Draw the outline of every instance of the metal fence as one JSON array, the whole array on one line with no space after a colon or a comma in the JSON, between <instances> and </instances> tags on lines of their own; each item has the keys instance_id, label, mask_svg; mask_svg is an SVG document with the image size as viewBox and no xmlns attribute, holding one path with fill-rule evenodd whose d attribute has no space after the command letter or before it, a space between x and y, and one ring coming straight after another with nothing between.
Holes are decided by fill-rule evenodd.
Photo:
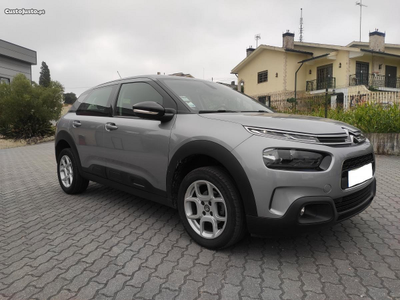
<instances>
[{"instance_id":1,"label":"metal fence","mask_svg":"<svg viewBox=\"0 0 400 300\"><path fill-rule=\"evenodd\" d=\"M321 90L328 88L329 89L336 88L336 77L330 77L328 78L323 79L325 80L321 80L313 79L315 80L306 81L306 91L308 92L312 91Z\"/></svg>"},{"instance_id":2,"label":"metal fence","mask_svg":"<svg viewBox=\"0 0 400 300\"><path fill-rule=\"evenodd\" d=\"M299 97L294 103L293 98L285 99L271 99L271 108L276 111L281 112L289 112L294 113L298 112L303 113L307 113L317 111L321 109L349 109L357 105L360 105L366 103L375 103L384 106L396 104L400 104L400 92L371 92L363 94L360 93L351 95L335 94L310 95Z\"/></svg>"},{"instance_id":3,"label":"metal fence","mask_svg":"<svg viewBox=\"0 0 400 300\"><path fill-rule=\"evenodd\" d=\"M364 85L368 87L379 88L400 88L400 77L392 77L383 75L373 74L364 74L360 73L362 74L354 74L349 76L349 86Z\"/></svg>"}]
</instances>

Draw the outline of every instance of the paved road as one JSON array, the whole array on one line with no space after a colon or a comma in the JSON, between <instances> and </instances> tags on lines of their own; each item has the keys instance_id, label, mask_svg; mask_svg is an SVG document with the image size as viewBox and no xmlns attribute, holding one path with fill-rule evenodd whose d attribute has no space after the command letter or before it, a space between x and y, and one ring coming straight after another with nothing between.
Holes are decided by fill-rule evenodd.
<instances>
[{"instance_id":1,"label":"paved road","mask_svg":"<svg viewBox=\"0 0 400 300\"><path fill-rule=\"evenodd\" d=\"M248 238L233 248L218 252L202 249L190 240L179 221L177 213L173 210L97 184L91 184L85 194L74 196L65 195L58 186L52 142L28 147L0 150L0 299L221 299L400 299L400 157L377 157L378 191L374 203L362 214L330 229L294 238L270 239Z\"/></svg>"}]
</instances>

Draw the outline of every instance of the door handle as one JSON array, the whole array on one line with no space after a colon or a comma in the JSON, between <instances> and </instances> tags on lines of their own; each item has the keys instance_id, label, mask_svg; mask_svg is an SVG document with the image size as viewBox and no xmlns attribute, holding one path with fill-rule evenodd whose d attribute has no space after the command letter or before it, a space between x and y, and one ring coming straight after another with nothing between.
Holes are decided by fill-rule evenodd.
<instances>
[{"instance_id":1,"label":"door handle","mask_svg":"<svg viewBox=\"0 0 400 300\"><path fill-rule=\"evenodd\" d=\"M114 123L109 123L111 122L107 123L106 122L105 127L106 131L108 131L117 130L118 128L116 124Z\"/></svg>"},{"instance_id":2,"label":"door handle","mask_svg":"<svg viewBox=\"0 0 400 300\"><path fill-rule=\"evenodd\" d=\"M81 122L77 120L74 120L72 125L75 129L76 128L81 126Z\"/></svg>"}]
</instances>

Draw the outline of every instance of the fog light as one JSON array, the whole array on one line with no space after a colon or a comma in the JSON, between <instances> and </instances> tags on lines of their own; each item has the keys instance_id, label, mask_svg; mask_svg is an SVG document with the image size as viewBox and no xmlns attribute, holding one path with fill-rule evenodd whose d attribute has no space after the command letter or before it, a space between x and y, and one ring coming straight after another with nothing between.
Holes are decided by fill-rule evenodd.
<instances>
[{"instance_id":1,"label":"fog light","mask_svg":"<svg viewBox=\"0 0 400 300\"><path fill-rule=\"evenodd\" d=\"M303 207L300 211L300 216L303 216L305 212L305 207Z\"/></svg>"}]
</instances>

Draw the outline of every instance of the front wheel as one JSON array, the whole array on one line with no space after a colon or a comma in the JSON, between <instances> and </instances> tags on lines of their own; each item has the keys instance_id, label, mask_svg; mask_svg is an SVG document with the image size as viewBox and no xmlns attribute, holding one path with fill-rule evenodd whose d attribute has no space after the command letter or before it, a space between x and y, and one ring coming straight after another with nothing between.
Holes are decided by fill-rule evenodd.
<instances>
[{"instance_id":1,"label":"front wheel","mask_svg":"<svg viewBox=\"0 0 400 300\"><path fill-rule=\"evenodd\" d=\"M61 151L58 157L57 162L57 170L59 183L62 189L68 194L75 194L82 193L88 187L89 181L81 176L78 169L77 161L73 153L70 148L66 148Z\"/></svg>"},{"instance_id":2,"label":"front wheel","mask_svg":"<svg viewBox=\"0 0 400 300\"><path fill-rule=\"evenodd\" d=\"M178 196L178 208L181 219L185 228L191 237L200 245L210 249L219 249L227 247L237 242L244 236L245 230L245 226L243 208L240 196L231 178L224 169L217 167L203 167L195 170L186 175L181 184Z\"/></svg>"}]
</instances>

